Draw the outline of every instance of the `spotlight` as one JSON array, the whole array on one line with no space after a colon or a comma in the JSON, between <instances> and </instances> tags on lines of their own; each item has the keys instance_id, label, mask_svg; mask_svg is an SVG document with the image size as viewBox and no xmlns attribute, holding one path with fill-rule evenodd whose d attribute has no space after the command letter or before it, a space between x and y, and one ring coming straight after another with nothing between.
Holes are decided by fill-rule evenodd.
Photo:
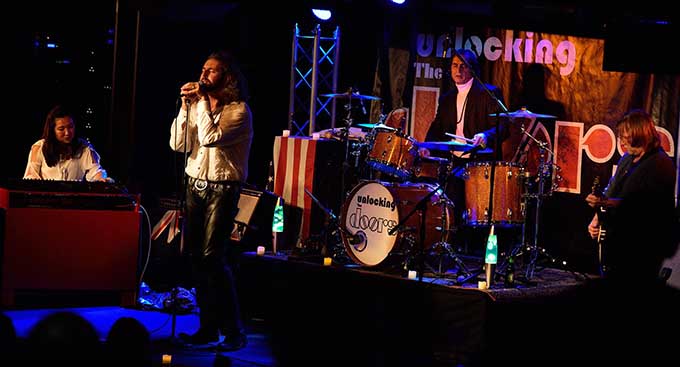
<instances>
[{"instance_id":1,"label":"spotlight","mask_svg":"<svg viewBox=\"0 0 680 367\"><path fill-rule=\"evenodd\" d=\"M329 20L332 16L332 12L331 10L323 9L312 9L312 13L319 19L325 21Z\"/></svg>"},{"instance_id":2,"label":"spotlight","mask_svg":"<svg viewBox=\"0 0 680 367\"><path fill-rule=\"evenodd\" d=\"M407 1L405 0L389 0L392 2L396 4L401 5L405 3Z\"/></svg>"}]
</instances>

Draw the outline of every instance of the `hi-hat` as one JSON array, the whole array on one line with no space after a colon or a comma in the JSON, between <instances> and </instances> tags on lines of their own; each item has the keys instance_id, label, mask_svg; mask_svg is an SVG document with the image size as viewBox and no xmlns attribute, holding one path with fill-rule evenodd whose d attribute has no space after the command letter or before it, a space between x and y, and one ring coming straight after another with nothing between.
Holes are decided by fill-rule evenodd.
<instances>
[{"instance_id":1,"label":"hi-hat","mask_svg":"<svg viewBox=\"0 0 680 367\"><path fill-rule=\"evenodd\" d=\"M420 142L416 144L420 148L425 148L430 150L447 151L461 151L466 152L472 149L477 147L477 146L470 144L461 143L456 141L431 141L427 142ZM477 153L481 154L492 153L493 151L489 148L478 151Z\"/></svg>"},{"instance_id":2,"label":"hi-hat","mask_svg":"<svg viewBox=\"0 0 680 367\"><path fill-rule=\"evenodd\" d=\"M322 97L339 98L347 98L361 100L380 100L380 98L378 97L366 95L361 95L357 93L351 93L347 92L345 93L337 93L325 94L321 95Z\"/></svg>"},{"instance_id":3,"label":"hi-hat","mask_svg":"<svg viewBox=\"0 0 680 367\"><path fill-rule=\"evenodd\" d=\"M371 123L358 123L360 124L356 124L356 126L364 128L372 129L376 129L376 128L380 129L391 130L396 130L396 128L391 127L381 123L369 124Z\"/></svg>"},{"instance_id":4,"label":"hi-hat","mask_svg":"<svg viewBox=\"0 0 680 367\"><path fill-rule=\"evenodd\" d=\"M502 112L497 115L504 117L517 118L526 118L530 119L535 118L545 118L554 119L558 117L551 115L534 113L530 111L525 108L520 108L522 109L512 112ZM495 112L494 114L489 114L489 116L496 116Z\"/></svg>"}]
</instances>

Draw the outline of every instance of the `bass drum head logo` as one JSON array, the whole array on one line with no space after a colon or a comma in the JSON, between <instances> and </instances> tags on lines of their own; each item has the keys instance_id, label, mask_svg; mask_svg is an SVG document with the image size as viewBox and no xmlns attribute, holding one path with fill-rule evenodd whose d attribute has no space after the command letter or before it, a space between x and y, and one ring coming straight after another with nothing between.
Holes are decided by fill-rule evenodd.
<instances>
[{"instance_id":1,"label":"bass drum head logo","mask_svg":"<svg viewBox=\"0 0 680 367\"><path fill-rule=\"evenodd\" d=\"M348 198L343 211L343 222L350 238L343 241L346 249L353 259L363 266L372 266L380 264L392 250L396 241L396 233L391 235L387 233L399 223L399 210L392 194L385 186L377 182L365 182L356 187Z\"/></svg>"}]
</instances>

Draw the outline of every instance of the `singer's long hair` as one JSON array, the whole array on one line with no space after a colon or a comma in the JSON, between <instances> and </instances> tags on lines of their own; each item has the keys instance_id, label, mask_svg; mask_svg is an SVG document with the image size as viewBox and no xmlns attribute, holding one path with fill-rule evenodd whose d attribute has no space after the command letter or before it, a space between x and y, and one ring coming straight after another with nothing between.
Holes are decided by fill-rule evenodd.
<instances>
[{"instance_id":1,"label":"singer's long hair","mask_svg":"<svg viewBox=\"0 0 680 367\"><path fill-rule=\"evenodd\" d=\"M247 81L242 73L234 56L228 51L223 50L210 54L209 59L215 59L223 66L226 80L227 80L225 87L225 93L226 98L225 103L244 101L248 99ZM227 76L231 76L231 78L227 78Z\"/></svg>"},{"instance_id":2,"label":"singer's long hair","mask_svg":"<svg viewBox=\"0 0 680 367\"><path fill-rule=\"evenodd\" d=\"M73 117L73 114L65 107L61 105L57 105L51 109L46 118L43 130L42 138L44 141L42 148L43 155L46 163L49 167L55 166L59 161L62 156L65 157L79 158L82 154L85 147L90 144L78 136L77 129L73 140L68 144L63 144L56 139L55 128L57 118Z\"/></svg>"}]
</instances>

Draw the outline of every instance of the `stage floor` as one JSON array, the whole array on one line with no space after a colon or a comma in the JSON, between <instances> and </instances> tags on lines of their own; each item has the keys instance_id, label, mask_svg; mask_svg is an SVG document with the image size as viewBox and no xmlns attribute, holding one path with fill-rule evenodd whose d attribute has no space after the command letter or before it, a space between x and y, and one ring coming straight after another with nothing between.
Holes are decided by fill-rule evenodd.
<instances>
[{"instance_id":1,"label":"stage floor","mask_svg":"<svg viewBox=\"0 0 680 367\"><path fill-rule=\"evenodd\" d=\"M257 317L272 321L272 346L283 363L293 365L323 360L333 365L400 366L417 366L486 365L496 358L500 352L514 350L512 346L537 331L530 328L549 325L544 319L547 304L560 304L574 295L586 283L588 276L552 268L537 268L531 278L506 288L501 281L486 289L477 289L479 278L473 277L462 283L457 275L451 272L439 276L426 272L422 279L409 279L403 274L388 273L351 264L323 266L323 258L311 256L302 257L267 254L263 256L247 253L242 257L241 274L244 308ZM460 257L466 268L483 277L480 258ZM506 332L512 332L514 343L506 343ZM529 327L516 330L521 324Z\"/></svg>"}]
</instances>

